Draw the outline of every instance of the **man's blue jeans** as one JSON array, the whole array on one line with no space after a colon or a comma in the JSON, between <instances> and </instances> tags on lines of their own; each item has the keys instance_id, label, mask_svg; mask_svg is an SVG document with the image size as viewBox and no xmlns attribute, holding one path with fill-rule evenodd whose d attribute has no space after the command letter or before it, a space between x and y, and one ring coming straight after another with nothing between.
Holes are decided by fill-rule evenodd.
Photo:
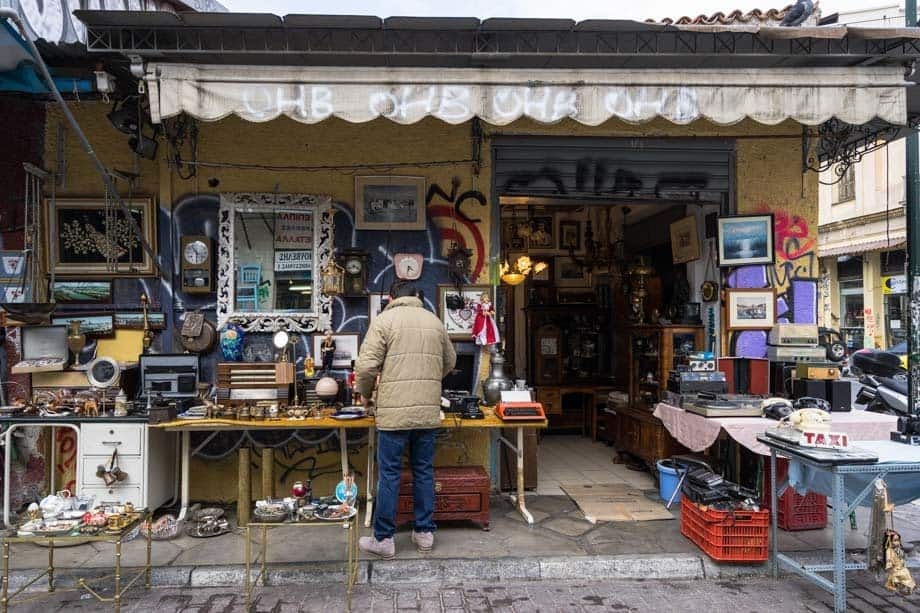
<instances>
[{"instance_id":1,"label":"man's blue jeans","mask_svg":"<svg viewBox=\"0 0 920 613\"><path fill-rule=\"evenodd\" d=\"M392 537L397 529L395 524L402 468L402 455L408 444L413 480L414 510L414 531L419 532L432 532L437 529L433 519L434 511L434 475L435 429L378 431L378 448L377 452L378 472L378 480L374 518L374 534L378 541Z\"/></svg>"}]
</instances>

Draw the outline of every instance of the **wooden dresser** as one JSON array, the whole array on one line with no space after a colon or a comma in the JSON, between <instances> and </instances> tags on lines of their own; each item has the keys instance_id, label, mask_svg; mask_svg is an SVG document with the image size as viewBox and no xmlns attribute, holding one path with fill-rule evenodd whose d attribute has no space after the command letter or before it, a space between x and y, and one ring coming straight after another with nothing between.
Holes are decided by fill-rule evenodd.
<instances>
[{"instance_id":1,"label":"wooden dresser","mask_svg":"<svg viewBox=\"0 0 920 613\"><path fill-rule=\"evenodd\" d=\"M489 530L489 505L490 481L488 473L480 466L460 466L456 467L435 467L435 521L450 520L469 520L479 524L485 530ZM411 471L407 469L402 472L397 511L396 524L399 526L414 520L413 503L413 479Z\"/></svg>"},{"instance_id":2,"label":"wooden dresser","mask_svg":"<svg viewBox=\"0 0 920 613\"><path fill-rule=\"evenodd\" d=\"M621 406L610 410L615 412L613 419L608 421L613 427L612 437L616 450L621 454L631 455L645 462L650 470L655 473L657 461L676 455L690 452L673 438L660 420L652 415L652 410L642 407L629 407Z\"/></svg>"}]
</instances>

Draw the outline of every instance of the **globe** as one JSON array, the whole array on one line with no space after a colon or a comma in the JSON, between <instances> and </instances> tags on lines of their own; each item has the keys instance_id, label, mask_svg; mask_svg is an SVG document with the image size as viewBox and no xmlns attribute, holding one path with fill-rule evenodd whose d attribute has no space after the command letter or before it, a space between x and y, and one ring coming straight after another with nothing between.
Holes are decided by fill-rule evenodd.
<instances>
[{"instance_id":1,"label":"globe","mask_svg":"<svg viewBox=\"0 0 920 613\"><path fill-rule=\"evenodd\" d=\"M323 377L316 383L315 391L320 400L327 402L335 400L338 395L339 390L339 386L336 380L330 377Z\"/></svg>"}]
</instances>

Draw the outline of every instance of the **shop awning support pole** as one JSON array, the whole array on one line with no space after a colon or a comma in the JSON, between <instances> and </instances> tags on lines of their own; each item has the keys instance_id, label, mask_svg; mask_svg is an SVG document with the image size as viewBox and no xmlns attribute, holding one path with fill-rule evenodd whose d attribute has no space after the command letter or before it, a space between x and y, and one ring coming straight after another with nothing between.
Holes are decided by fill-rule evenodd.
<instances>
[{"instance_id":1,"label":"shop awning support pole","mask_svg":"<svg viewBox=\"0 0 920 613\"><path fill-rule=\"evenodd\" d=\"M163 277L163 272L159 265L156 254L142 232L134 216L118 191L109 171L96 154L91 144L74 117L57 87L40 53L34 43L29 37L24 25L14 9L0 7L0 19L7 19L15 23L35 62L43 79L56 102L60 107L68 123L77 136L86 152L101 176L108 192L114 196L142 247L156 269L159 276Z\"/></svg>"},{"instance_id":2,"label":"shop awning support pole","mask_svg":"<svg viewBox=\"0 0 920 613\"><path fill-rule=\"evenodd\" d=\"M907 229L909 306L908 331L909 408L913 414L920 415L920 142L917 131L912 131L906 138L906 221ZM906 27L917 27L917 0L905 0Z\"/></svg>"}]
</instances>

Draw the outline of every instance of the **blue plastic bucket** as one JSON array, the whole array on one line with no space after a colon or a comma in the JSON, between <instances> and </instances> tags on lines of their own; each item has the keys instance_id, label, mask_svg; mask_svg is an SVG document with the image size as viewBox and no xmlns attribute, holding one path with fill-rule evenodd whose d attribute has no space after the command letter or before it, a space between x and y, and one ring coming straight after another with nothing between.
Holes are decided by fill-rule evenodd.
<instances>
[{"instance_id":1,"label":"blue plastic bucket","mask_svg":"<svg viewBox=\"0 0 920 613\"><path fill-rule=\"evenodd\" d=\"M677 488L682 474L685 468L672 460L667 459L657 461L657 467L659 475L659 493L662 500L666 502L669 501ZM681 502L682 493L678 492L674 500L675 505Z\"/></svg>"}]
</instances>

